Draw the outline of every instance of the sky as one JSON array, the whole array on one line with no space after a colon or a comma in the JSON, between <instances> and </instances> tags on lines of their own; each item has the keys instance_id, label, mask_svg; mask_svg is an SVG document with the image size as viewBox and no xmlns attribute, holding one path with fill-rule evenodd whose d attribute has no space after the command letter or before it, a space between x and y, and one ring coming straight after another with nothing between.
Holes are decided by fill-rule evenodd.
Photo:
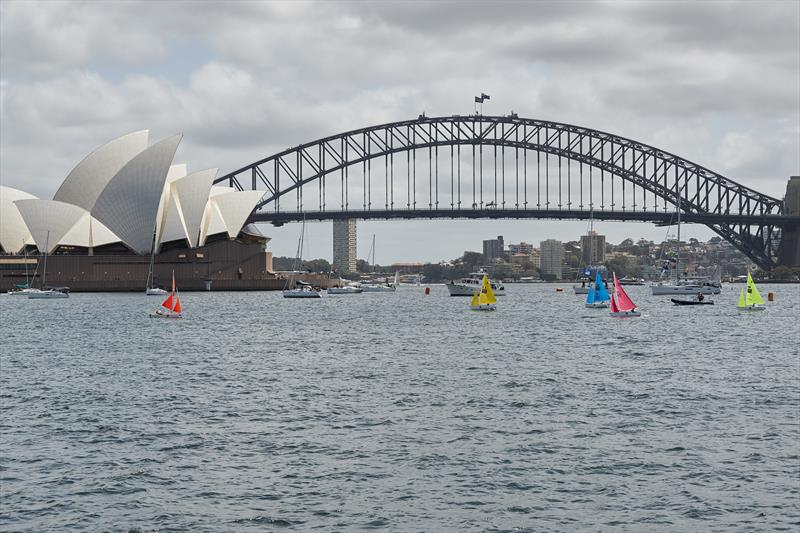
<instances>
[{"instance_id":1,"label":"sky","mask_svg":"<svg viewBox=\"0 0 800 533\"><path fill-rule=\"evenodd\" d=\"M408 118L473 113L473 95L491 94L483 114L517 113L522 117L565 122L614 133L670 151L764 193L782 198L789 175L800 175L800 2L793 0L745 2L720 1L582 2L239 2L183 1L47 2L4 0L0 5L0 183L50 199L71 168L97 146L133 130L150 129L151 142L181 131L185 136L174 161L188 163L190 171L217 166L223 174L294 145L352 129ZM365 259L375 234L378 262L436 261L458 257L466 250L481 250L481 241L502 234L507 242L577 239L587 228L586 222L418 220L358 222L358 256ZM648 223L595 223L595 229L616 243L627 237L661 240L668 231ZM291 223L283 227L261 226L275 255L294 256L300 227ZM309 223L304 258L331 258L331 223ZM703 226L684 226L682 236L706 239L714 234Z\"/></svg>"}]
</instances>

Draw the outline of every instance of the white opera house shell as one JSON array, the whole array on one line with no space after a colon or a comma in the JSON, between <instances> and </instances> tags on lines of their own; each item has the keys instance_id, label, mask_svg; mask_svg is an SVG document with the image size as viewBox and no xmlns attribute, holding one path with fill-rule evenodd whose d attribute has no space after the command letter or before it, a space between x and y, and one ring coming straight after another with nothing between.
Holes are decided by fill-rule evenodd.
<instances>
[{"instance_id":1,"label":"white opera house shell","mask_svg":"<svg viewBox=\"0 0 800 533\"><path fill-rule=\"evenodd\" d=\"M248 217L263 195L257 191L241 191L212 185L218 169L209 169L188 173L186 164L173 164L173 158L183 135L175 135L148 146L148 130L142 130L120 137L98 148L79 163L67 176L51 200L39 199L29 193L0 185L0 245L5 253L19 253L28 245L35 245L40 253L50 253L60 246L86 248L90 254L98 247L109 246L138 254L158 252L164 243L173 243L190 248L203 246L209 237L222 234L233 240L238 236Z\"/></svg>"}]
</instances>

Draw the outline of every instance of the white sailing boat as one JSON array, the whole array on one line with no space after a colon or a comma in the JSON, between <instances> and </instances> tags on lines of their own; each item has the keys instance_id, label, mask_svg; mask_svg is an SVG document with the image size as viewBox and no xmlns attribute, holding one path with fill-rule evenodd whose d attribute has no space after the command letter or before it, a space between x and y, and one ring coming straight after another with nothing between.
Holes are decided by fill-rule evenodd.
<instances>
[{"instance_id":1,"label":"white sailing boat","mask_svg":"<svg viewBox=\"0 0 800 533\"><path fill-rule=\"evenodd\" d=\"M47 231L45 246L44 257L43 271L42 275L41 290L28 293L28 299L60 299L69 297L69 291L65 288L47 288L46 282L47 259L48 255L49 237L50 231Z\"/></svg>"},{"instance_id":2,"label":"white sailing boat","mask_svg":"<svg viewBox=\"0 0 800 533\"><path fill-rule=\"evenodd\" d=\"M321 298L321 291L315 289L310 284L303 281L294 279L294 275L302 265L302 258L305 230L305 218L303 218L296 256L292 266L292 274L288 279L282 294L284 298L302 299L309 298Z\"/></svg>"},{"instance_id":3,"label":"white sailing boat","mask_svg":"<svg viewBox=\"0 0 800 533\"><path fill-rule=\"evenodd\" d=\"M40 292L40 289L32 287L28 271L28 263L27 248L23 239L22 243L23 247L25 263L25 272L26 280L25 284L21 286L19 285L14 289L8 291L6 294L14 296L27 296L31 294ZM36 270L34 271L34 278L36 274ZM37 263L37 271L38 269L38 261Z\"/></svg>"},{"instance_id":4,"label":"white sailing boat","mask_svg":"<svg viewBox=\"0 0 800 533\"><path fill-rule=\"evenodd\" d=\"M715 294L720 294L721 290L719 286L712 283L687 280L680 280L680 256L681 202L680 194L678 194L677 209L677 243L675 273L675 279L674 283L657 282L659 283L651 286L652 295L697 295L702 294L706 295Z\"/></svg>"},{"instance_id":5,"label":"white sailing boat","mask_svg":"<svg viewBox=\"0 0 800 533\"><path fill-rule=\"evenodd\" d=\"M151 248L151 254L148 273L146 284L146 295L164 295L168 293L165 289L156 287L152 284L154 280L154 259L156 244L156 234L154 230L154 235L153 242Z\"/></svg>"},{"instance_id":6,"label":"white sailing boat","mask_svg":"<svg viewBox=\"0 0 800 533\"><path fill-rule=\"evenodd\" d=\"M370 283L361 285L362 292L395 292L396 288L399 284L399 272L395 272L394 280L393 284L389 282L388 278L386 279L384 284ZM370 262L370 255L371 255L373 275L375 270L375 256L376 246L374 233L373 235L372 245L368 254L367 262Z\"/></svg>"},{"instance_id":7,"label":"white sailing boat","mask_svg":"<svg viewBox=\"0 0 800 533\"><path fill-rule=\"evenodd\" d=\"M363 292L363 290L360 284L356 282L350 282L340 287L329 287L326 292L330 295L343 294L359 294Z\"/></svg>"},{"instance_id":8,"label":"white sailing boat","mask_svg":"<svg viewBox=\"0 0 800 533\"><path fill-rule=\"evenodd\" d=\"M390 283L387 278L386 283L382 285L378 284L365 284L361 286L363 292L395 292L397 287L399 283L399 271L395 272L394 281Z\"/></svg>"}]
</instances>

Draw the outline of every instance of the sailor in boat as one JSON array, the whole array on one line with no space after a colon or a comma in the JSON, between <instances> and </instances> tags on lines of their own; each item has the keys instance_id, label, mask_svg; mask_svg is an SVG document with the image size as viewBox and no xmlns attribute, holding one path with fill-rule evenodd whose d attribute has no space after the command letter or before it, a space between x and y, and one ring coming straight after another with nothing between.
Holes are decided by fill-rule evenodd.
<instances>
[{"instance_id":1,"label":"sailor in boat","mask_svg":"<svg viewBox=\"0 0 800 533\"><path fill-rule=\"evenodd\" d=\"M698 302L702 302L704 299L704 295L701 293L700 292L697 296L697 300Z\"/></svg>"}]
</instances>

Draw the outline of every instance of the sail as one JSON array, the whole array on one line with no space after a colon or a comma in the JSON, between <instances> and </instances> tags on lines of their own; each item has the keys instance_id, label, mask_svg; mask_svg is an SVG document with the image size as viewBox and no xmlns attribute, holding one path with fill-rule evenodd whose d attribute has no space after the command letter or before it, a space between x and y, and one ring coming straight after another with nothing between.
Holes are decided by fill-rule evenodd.
<instances>
[{"instance_id":1,"label":"sail","mask_svg":"<svg viewBox=\"0 0 800 533\"><path fill-rule=\"evenodd\" d=\"M746 300L748 305L754 305L752 304L762 305L765 303L758 290L749 272L748 271L747 286L747 295Z\"/></svg>"},{"instance_id":2,"label":"sail","mask_svg":"<svg viewBox=\"0 0 800 533\"><path fill-rule=\"evenodd\" d=\"M491 287L489 280L487 275L484 275L483 280L481 294L481 303L492 304L496 303L496 298Z\"/></svg>"},{"instance_id":3,"label":"sail","mask_svg":"<svg viewBox=\"0 0 800 533\"><path fill-rule=\"evenodd\" d=\"M599 273L596 274L595 285L596 289L595 294L595 301L609 301L609 295L601 278Z\"/></svg>"},{"instance_id":4,"label":"sail","mask_svg":"<svg viewBox=\"0 0 800 533\"><path fill-rule=\"evenodd\" d=\"M743 287L740 292L739 301L738 299L737 307L741 308L746 307L746 303L745 290Z\"/></svg>"},{"instance_id":5,"label":"sail","mask_svg":"<svg viewBox=\"0 0 800 533\"><path fill-rule=\"evenodd\" d=\"M587 304L593 304L596 300L595 288L594 284L590 283L589 290L587 294L586 303Z\"/></svg>"},{"instance_id":6,"label":"sail","mask_svg":"<svg viewBox=\"0 0 800 533\"><path fill-rule=\"evenodd\" d=\"M175 297L175 303L172 309L172 311L176 313L180 313L182 312L182 308L181 303L179 297Z\"/></svg>"},{"instance_id":7,"label":"sail","mask_svg":"<svg viewBox=\"0 0 800 533\"><path fill-rule=\"evenodd\" d=\"M473 295L470 305L472 307L478 307L479 303L479 292L475 291Z\"/></svg>"},{"instance_id":8,"label":"sail","mask_svg":"<svg viewBox=\"0 0 800 533\"><path fill-rule=\"evenodd\" d=\"M170 294L164 302L162 302L161 306L169 310L172 310L174 303L174 296L171 292Z\"/></svg>"},{"instance_id":9,"label":"sail","mask_svg":"<svg viewBox=\"0 0 800 533\"><path fill-rule=\"evenodd\" d=\"M619 282L614 272L613 276L615 288L615 292L618 300L617 304L618 308L622 311L630 311L636 308L635 304L632 301L628 296Z\"/></svg>"},{"instance_id":10,"label":"sail","mask_svg":"<svg viewBox=\"0 0 800 533\"><path fill-rule=\"evenodd\" d=\"M397 286L399 285L399 271L396 271L395 274L393 286Z\"/></svg>"},{"instance_id":11,"label":"sail","mask_svg":"<svg viewBox=\"0 0 800 533\"><path fill-rule=\"evenodd\" d=\"M611 296L610 311L611 313L615 313L619 312L619 310L616 304L616 299L615 301L614 295Z\"/></svg>"}]
</instances>

